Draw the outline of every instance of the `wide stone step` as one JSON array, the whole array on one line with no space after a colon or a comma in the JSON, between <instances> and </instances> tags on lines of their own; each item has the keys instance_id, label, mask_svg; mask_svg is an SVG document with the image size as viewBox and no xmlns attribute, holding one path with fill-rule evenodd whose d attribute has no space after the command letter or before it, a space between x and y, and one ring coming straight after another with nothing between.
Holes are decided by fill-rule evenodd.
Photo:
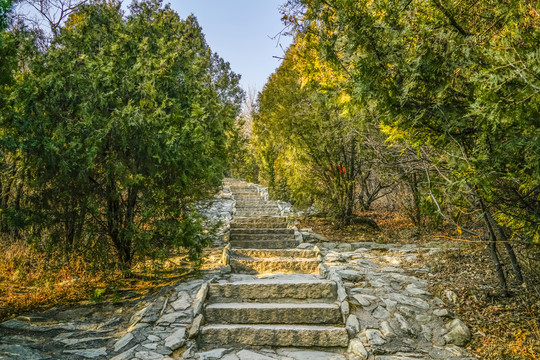
<instances>
[{"instance_id":1,"label":"wide stone step","mask_svg":"<svg viewBox=\"0 0 540 360\"><path fill-rule=\"evenodd\" d=\"M251 217L270 216L277 216L281 215L281 212L276 210L271 210L255 211L248 210L244 211L237 211L233 214L238 217Z\"/></svg>"},{"instance_id":2,"label":"wide stone step","mask_svg":"<svg viewBox=\"0 0 540 360\"><path fill-rule=\"evenodd\" d=\"M273 258L277 257L294 258L317 258L319 254L318 252L312 250L290 249L275 249L271 250L259 249L233 249L231 254L232 256L248 258Z\"/></svg>"},{"instance_id":3,"label":"wide stone step","mask_svg":"<svg viewBox=\"0 0 540 360\"><path fill-rule=\"evenodd\" d=\"M233 228L229 231L231 235L246 234L294 234L294 229L288 228L255 228L248 227L244 228Z\"/></svg>"},{"instance_id":4,"label":"wide stone step","mask_svg":"<svg viewBox=\"0 0 540 360\"><path fill-rule=\"evenodd\" d=\"M289 280L285 279L257 279L241 281L218 283L211 283L209 287L208 300L210 303L221 302L264 301L262 302L293 300L293 301L304 300L315 301L313 300L335 301L337 294L337 287L334 282L327 280L311 280L294 278Z\"/></svg>"},{"instance_id":5,"label":"wide stone step","mask_svg":"<svg viewBox=\"0 0 540 360\"><path fill-rule=\"evenodd\" d=\"M239 206L238 203L235 208L237 212L242 211L265 211L269 210L276 211L280 211L279 207L276 205L277 206L261 205L243 205Z\"/></svg>"},{"instance_id":6,"label":"wide stone step","mask_svg":"<svg viewBox=\"0 0 540 360\"><path fill-rule=\"evenodd\" d=\"M235 273L254 274L276 273L289 274L295 273L312 274L319 274L319 262L317 258L296 259L290 258L279 258L230 258L230 264L232 269Z\"/></svg>"},{"instance_id":7,"label":"wide stone step","mask_svg":"<svg viewBox=\"0 0 540 360\"><path fill-rule=\"evenodd\" d=\"M231 225L242 225L242 227L252 227L257 224L274 224L268 227L273 227L276 225L281 225L287 223L285 218L281 216L265 216L263 217L254 218L244 217L239 217L233 218Z\"/></svg>"},{"instance_id":8,"label":"wide stone step","mask_svg":"<svg viewBox=\"0 0 540 360\"><path fill-rule=\"evenodd\" d=\"M205 310L205 319L206 323L253 324L338 324L341 320L341 312L339 306L335 303L220 303L208 305Z\"/></svg>"},{"instance_id":9,"label":"wide stone step","mask_svg":"<svg viewBox=\"0 0 540 360\"><path fill-rule=\"evenodd\" d=\"M236 229L251 228L256 229L254 228L261 229L259 228L276 229L288 229L287 227L287 223L285 222L271 222L249 223L242 223L244 222L236 223L236 222L230 224L231 228L231 230Z\"/></svg>"},{"instance_id":10,"label":"wide stone step","mask_svg":"<svg viewBox=\"0 0 540 360\"><path fill-rule=\"evenodd\" d=\"M230 240L233 241L258 240L274 240L278 241L287 240L294 240L295 238L294 232L292 233L284 233L286 234L278 233L279 234L273 233L245 233L241 234L235 233L231 233Z\"/></svg>"},{"instance_id":11,"label":"wide stone step","mask_svg":"<svg viewBox=\"0 0 540 360\"><path fill-rule=\"evenodd\" d=\"M267 239L251 240L237 240L231 238L229 244L230 242L231 247L236 248L266 249L283 249L292 248L296 247L296 242L294 239L284 240Z\"/></svg>"},{"instance_id":12,"label":"wide stone step","mask_svg":"<svg viewBox=\"0 0 540 360\"><path fill-rule=\"evenodd\" d=\"M287 221L286 217L280 216L262 216L258 218L253 218L241 217L233 218L233 223L253 224L256 223L279 223L279 222L283 223Z\"/></svg>"},{"instance_id":13,"label":"wide stone step","mask_svg":"<svg viewBox=\"0 0 540 360\"><path fill-rule=\"evenodd\" d=\"M232 345L284 347L288 346L301 347L346 347L348 344L348 335L345 329L341 327L321 326L297 325L266 325L220 324L201 327L200 342L204 347L215 346Z\"/></svg>"}]
</instances>

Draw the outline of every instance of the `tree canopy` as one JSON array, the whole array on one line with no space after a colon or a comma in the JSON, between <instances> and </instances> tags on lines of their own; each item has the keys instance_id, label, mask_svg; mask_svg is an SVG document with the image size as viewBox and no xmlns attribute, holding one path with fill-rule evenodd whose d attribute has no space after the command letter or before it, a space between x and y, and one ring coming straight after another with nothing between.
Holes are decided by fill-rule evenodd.
<instances>
[{"instance_id":1,"label":"tree canopy","mask_svg":"<svg viewBox=\"0 0 540 360\"><path fill-rule=\"evenodd\" d=\"M118 1L95 1L78 7L45 50L36 52L17 69L14 83L8 87L7 101L0 117L0 144L2 151L2 218L4 227L25 230L34 242L47 246L64 246L68 248L113 248L121 263L130 265L135 255L158 251L165 246L185 247L195 254L201 251L205 243L200 236L200 228L189 206L218 186L227 167L227 132L232 129L244 94L238 86L239 76L231 71L229 65L209 48L195 17L183 20L168 6L162 6L161 1L136 1L131 4L129 15L124 15Z\"/></svg>"}]
</instances>

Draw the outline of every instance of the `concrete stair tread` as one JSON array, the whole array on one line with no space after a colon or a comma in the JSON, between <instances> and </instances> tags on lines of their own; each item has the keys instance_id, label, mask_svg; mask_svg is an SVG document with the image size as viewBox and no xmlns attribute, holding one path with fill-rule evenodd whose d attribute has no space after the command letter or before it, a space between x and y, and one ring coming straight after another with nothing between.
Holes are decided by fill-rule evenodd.
<instances>
[{"instance_id":1,"label":"concrete stair tread","mask_svg":"<svg viewBox=\"0 0 540 360\"><path fill-rule=\"evenodd\" d=\"M336 303L307 303L303 302L293 303L276 303L274 302L270 303L256 302L258 303L246 302L233 302L229 303L216 303L207 305L207 309L274 309L298 309L302 308L307 309L339 309L339 305Z\"/></svg>"},{"instance_id":2,"label":"concrete stair tread","mask_svg":"<svg viewBox=\"0 0 540 360\"><path fill-rule=\"evenodd\" d=\"M293 258L277 257L264 257L260 258L252 257L245 257L235 256L231 258L231 260L246 261L269 262L283 262L287 263L302 262L314 262L318 263L318 259L316 258L303 258L297 259Z\"/></svg>"},{"instance_id":3,"label":"concrete stair tread","mask_svg":"<svg viewBox=\"0 0 540 360\"><path fill-rule=\"evenodd\" d=\"M302 325L325 324L333 324L340 323L342 318L341 314L340 307L337 303L330 303L292 302L288 303L276 302L252 302L248 303L242 302L227 302L225 303L216 303L206 306L205 310L205 318L208 323L251 324L297 324Z\"/></svg>"},{"instance_id":4,"label":"concrete stair tread","mask_svg":"<svg viewBox=\"0 0 540 360\"><path fill-rule=\"evenodd\" d=\"M231 239L230 244L233 249L240 248L245 248L250 247L248 248L263 249L282 249L293 248L296 246L296 242L294 239L282 240L270 239L266 239L252 240L254 239L246 240L235 240Z\"/></svg>"},{"instance_id":5,"label":"concrete stair tread","mask_svg":"<svg viewBox=\"0 0 540 360\"><path fill-rule=\"evenodd\" d=\"M288 234L231 234L230 241L246 241L250 240L259 241L275 241L290 240L295 241L295 235L290 233Z\"/></svg>"},{"instance_id":6,"label":"concrete stair tread","mask_svg":"<svg viewBox=\"0 0 540 360\"><path fill-rule=\"evenodd\" d=\"M244 258L273 258L277 257L302 258L317 258L319 254L318 252L311 250L287 249L248 249L242 248L244 249L235 249L231 250L231 256L235 257Z\"/></svg>"},{"instance_id":7,"label":"concrete stair tread","mask_svg":"<svg viewBox=\"0 0 540 360\"><path fill-rule=\"evenodd\" d=\"M314 346L327 347L346 347L348 344L348 335L345 328L333 326L315 325L276 325L254 324L212 324L201 327L201 334L200 339L204 345L225 345L238 344L252 346L293 346L310 347Z\"/></svg>"},{"instance_id":8,"label":"concrete stair tread","mask_svg":"<svg viewBox=\"0 0 540 360\"><path fill-rule=\"evenodd\" d=\"M230 235L245 234L263 234L268 233L273 234L271 233L278 234L294 234L294 229L290 228L264 228L260 227L262 228L231 228L230 233L232 234Z\"/></svg>"},{"instance_id":9,"label":"concrete stair tread","mask_svg":"<svg viewBox=\"0 0 540 360\"><path fill-rule=\"evenodd\" d=\"M236 280L238 281L220 283L210 284L210 287L215 286L231 285L238 286L252 285L259 286L299 285L309 285L318 284L323 285L334 284L334 282L330 280L320 279L282 279L265 278L261 279L257 279L249 280L250 279L242 280Z\"/></svg>"},{"instance_id":10,"label":"concrete stair tread","mask_svg":"<svg viewBox=\"0 0 540 360\"><path fill-rule=\"evenodd\" d=\"M346 335L346 331L344 327L334 326L317 325L293 324L208 324L202 327L203 331L210 328L219 329L243 328L258 329L292 330L311 330L315 331L332 330L345 331Z\"/></svg>"}]
</instances>

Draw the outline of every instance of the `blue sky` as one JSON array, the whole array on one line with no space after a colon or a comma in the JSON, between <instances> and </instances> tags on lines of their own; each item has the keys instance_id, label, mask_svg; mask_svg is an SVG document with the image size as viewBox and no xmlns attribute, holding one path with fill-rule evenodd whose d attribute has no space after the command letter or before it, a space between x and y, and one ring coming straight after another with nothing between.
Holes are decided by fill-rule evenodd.
<instances>
[{"instance_id":1,"label":"blue sky","mask_svg":"<svg viewBox=\"0 0 540 360\"><path fill-rule=\"evenodd\" d=\"M281 60L273 58L273 56L283 56L283 50L287 48L291 41L290 37L283 37L279 39L270 39L284 29L278 8L286 1L284 0L173 0L170 3L172 8L184 19L191 13L195 15L203 29L207 42L213 51L218 53L222 58L229 62L233 71L242 75L241 86L247 91L249 87L261 90L268 77L280 65Z\"/></svg>"}]
</instances>

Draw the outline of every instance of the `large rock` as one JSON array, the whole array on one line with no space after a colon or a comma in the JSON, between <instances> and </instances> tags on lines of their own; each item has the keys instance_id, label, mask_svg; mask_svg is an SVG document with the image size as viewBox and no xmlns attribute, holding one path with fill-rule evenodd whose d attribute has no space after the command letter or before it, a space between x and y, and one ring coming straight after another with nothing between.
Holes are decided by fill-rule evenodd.
<instances>
[{"instance_id":1,"label":"large rock","mask_svg":"<svg viewBox=\"0 0 540 360\"><path fill-rule=\"evenodd\" d=\"M471 337L471 333L469 329L460 319L455 319L445 326L448 330L448 333L443 337L447 344L452 344L460 346L464 346L470 341Z\"/></svg>"}]
</instances>

